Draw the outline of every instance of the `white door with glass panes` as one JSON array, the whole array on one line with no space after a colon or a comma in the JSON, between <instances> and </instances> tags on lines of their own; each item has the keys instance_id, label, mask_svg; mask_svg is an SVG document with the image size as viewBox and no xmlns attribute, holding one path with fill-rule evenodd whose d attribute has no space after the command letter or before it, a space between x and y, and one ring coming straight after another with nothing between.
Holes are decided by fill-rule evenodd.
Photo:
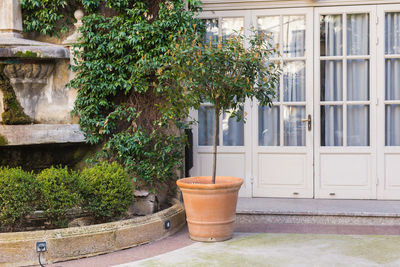
<instances>
[{"instance_id":1,"label":"white door with glass panes","mask_svg":"<svg viewBox=\"0 0 400 267\"><path fill-rule=\"evenodd\" d=\"M218 140L217 175L230 176L238 177L243 179L244 183L239 193L240 197L251 197L251 155L249 147L251 142L250 137L251 133L248 125L229 118L229 114L223 114L218 120ZM212 155L214 120L214 111L212 106L207 103L203 103L198 111L192 112L192 117L198 120L198 125L194 127L193 138L194 167L190 171L191 175L212 175ZM204 13L202 16L206 25L207 32L204 41L208 42L219 37L225 38L238 32L248 34L250 13L241 11L239 12L222 12L210 14ZM244 105L244 110L247 121L251 123L250 114L250 105L247 101Z\"/></svg>"},{"instance_id":2,"label":"white door with glass panes","mask_svg":"<svg viewBox=\"0 0 400 267\"><path fill-rule=\"evenodd\" d=\"M377 64L376 59L376 6L358 6L352 7L316 8L314 18L316 27L314 40L315 54L315 89L314 87L316 128L315 143L315 198L368 199L376 199L376 139L377 129L376 114L377 110L376 79Z\"/></svg>"},{"instance_id":3,"label":"white door with glass panes","mask_svg":"<svg viewBox=\"0 0 400 267\"><path fill-rule=\"evenodd\" d=\"M247 101L244 105L247 121L244 125L228 119L225 115L220 118L219 155L218 174L243 177L246 181L240 196L265 197L283 197L349 199L400 199L400 5L370 5L237 11L205 12L205 17L209 19L208 35L228 35L244 26L244 31L248 36L251 27L271 34L280 51L273 60L281 62L283 71L280 82L279 95L271 108L259 107L256 102ZM199 126L194 129L194 166L191 175L207 175L211 174L213 116L212 107L205 104L194 115L199 121Z\"/></svg>"},{"instance_id":4,"label":"white door with glass panes","mask_svg":"<svg viewBox=\"0 0 400 267\"><path fill-rule=\"evenodd\" d=\"M400 5L383 5L378 7L378 15L379 19L378 30L378 68L377 73L379 78L377 83L378 99L378 173L378 199L400 199Z\"/></svg>"},{"instance_id":5,"label":"white door with glass panes","mask_svg":"<svg viewBox=\"0 0 400 267\"><path fill-rule=\"evenodd\" d=\"M258 106L256 101L252 106L252 161L253 197L288 197L313 198L313 138L312 71L312 37L312 27L306 25L312 25L312 9L291 9L279 10L264 10L252 12L253 24L258 31L262 31L271 36L279 51L271 60L281 62L282 72L277 100L275 99L272 107L266 107Z\"/></svg>"}]
</instances>

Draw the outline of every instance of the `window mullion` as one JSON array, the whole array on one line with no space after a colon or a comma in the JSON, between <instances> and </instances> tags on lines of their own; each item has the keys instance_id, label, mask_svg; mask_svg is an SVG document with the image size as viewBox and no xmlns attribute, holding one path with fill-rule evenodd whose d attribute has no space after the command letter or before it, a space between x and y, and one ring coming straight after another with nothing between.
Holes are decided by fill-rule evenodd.
<instances>
[{"instance_id":1,"label":"window mullion","mask_svg":"<svg viewBox=\"0 0 400 267\"><path fill-rule=\"evenodd\" d=\"M280 111L279 109L280 115L280 146L283 147L284 145L284 133L285 135L284 129L284 125L283 120L284 122L283 111L283 94L284 96L283 91L284 90L283 85L283 78L284 74L282 73L280 78L279 93ZM280 46L279 44L280 58L281 66L283 67L284 62L283 61L283 45L284 47L283 40L283 17L284 16L280 15L280 39L279 37Z\"/></svg>"}]
</instances>

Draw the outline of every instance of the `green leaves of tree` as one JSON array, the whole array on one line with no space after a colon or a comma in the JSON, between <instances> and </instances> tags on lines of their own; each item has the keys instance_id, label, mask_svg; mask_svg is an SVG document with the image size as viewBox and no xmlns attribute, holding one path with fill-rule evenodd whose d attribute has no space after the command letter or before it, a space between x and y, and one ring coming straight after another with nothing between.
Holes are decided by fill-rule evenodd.
<instances>
[{"instance_id":1,"label":"green leaves of tree","mask_svg":"<svg viewBox=\"0 0 400 267\"><path fill-rule=\"evenodd\" d=\"M163 108L168 113L188 114L191 108L198 109L201 103L208 102L214 105L220 115L224 112L229 112L231 116L241 119L240 115L244 100L255 98L263 105L271 105L273 99L276 95L276 91L279 81L280 71L279 64L268 59L276 52L268 40L261 34L254 33L254 37L246 40L242 35L233 36L204 44L200 41L201 37L180 39L168 53L173 60L168 61L158 73L162 88L168 93L166 104ZM247 41L249 44L248 48L243 44Z\"/></svg>"}]
</instances>

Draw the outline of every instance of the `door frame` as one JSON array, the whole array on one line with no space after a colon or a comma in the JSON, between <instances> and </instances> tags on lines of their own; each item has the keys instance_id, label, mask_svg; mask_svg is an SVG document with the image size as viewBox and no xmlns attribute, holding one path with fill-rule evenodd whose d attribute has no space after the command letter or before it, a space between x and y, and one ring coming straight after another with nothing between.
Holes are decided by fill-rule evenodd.
<instances>
[{"instance_id":1,"label":"door frame","mask_svg":"<svg viewBox=\"0 0 400 267\"><path fill-rule=\"evenodd\" d=\"M246 100L244 104L244 111L246 122L244 125L244 146L223 146L223 136L221 130L219 136L219 142L217 158L217 175L225 174L221 173L221 161L225 158L243 157L243 178L243 184L239 192L239 197L252 197L252 177L251 164L252 160L251 156L251 126L252 122L251 105L250 101ZM251 11L247 10L237 11L205 11L198 15L198 18L203 19L218 19L219 35L222 31L222 18L237 18L242 17L244 24L244 35L248 37L251 33L250 28L251 30ZM202 165L206 160L210 160L212 157L212 146L198 146L198 128L197 124L192 128L193 132L193 167L190 171L192 175L208 175ZM192 110L189 115L197 121L198 119L198 111ZM219 129L222 129L222 120L220 116L219 123ZM212 166L209 166L209 173L210 175Z\"/></svg>"},{"instance_id":2,"label":"door frame","mask_svg":"<svg viewBox=\"0 0 400 267\"><path fill-rule=\"evenodd\" d=\"M377 145L376 116L377 100L376 91L376 74L377 70L376 57L376 5L364 5L362 6L341 6L340 10L336 7L318 7L314 8L314 24L316 28L314 30L314 101L315 134L314 143L314 181L315 198L360 199L376 199L376 185L377 181L376 172ZM325 14L343 14L343 29L344 33L343 44L343 60L358 58L355 56L347 56L346 50L347 46L346 18L345 14L349 14L366 13L370 13L370 28L369 32L370 36L370 57L369 55L370 71L369 75L370 83L370 100L365 102L369 102L370 111L370 147L351 147L347 146L335 147L321 147L321 135L320 72L320 15ZM325 186L321 180L321 154L328 155L370 155L369 164L370 167L368 181L369 188L361 189L356 192L351 188L338 185L334 186ZM346 94L347 82L347 65L343 63L343 99L347 98ZM343 145L346 145L347 127L347 119L344 104L343 117ZM346 104L347 100L342 102Z\"/></svg>"},{"instance_id":3,"label":"door frame","mask_svg":"<svg viewBox=\"0 0 400 267\"><path fill-rule=\"evenodd\" d=\"M283 197L310 198L314 198L313 159L313 144L314 124L312 120L312 131L306 130L306 147L295 147L283 146L282 141L283 129L282 125L280 126L281 146L273 147L269 146L264 147L258 146L258 107L256 100L252 106L252 165L253 197ZM290 154L297 155L305 155L304 182L303 186L295 185L291 186L279 185L269 185L261 186L260 179L260 168L258 158L260 154L269 155ZM252 25L256 28L257 22L257 18L263 16L305 15L306 25L306 51L303 60L305 61L306 73L306 99L305 103L306 111L306 116L311 115L313 120L314 117L313 110L313 30L313 7L307 8L273 9L254 10L251 12ZM283 35L280 39L280 44L283 45ZM283 123L282 116L280 116L280 123Z\"/></svg>"}]
</instances>

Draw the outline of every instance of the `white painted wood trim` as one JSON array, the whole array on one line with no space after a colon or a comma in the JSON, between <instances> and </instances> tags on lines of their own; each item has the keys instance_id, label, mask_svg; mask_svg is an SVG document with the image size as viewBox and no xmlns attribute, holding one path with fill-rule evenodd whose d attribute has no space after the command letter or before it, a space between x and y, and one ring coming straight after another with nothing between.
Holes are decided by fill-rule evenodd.
<instances>
[{"instance_id":1,"label":"white painted wood trim","mask_svg":"<svg viewBox=\"0 0 400 267\"><path fill-rule=\"evenodd\" d=\"M395 4L399 4L400 2L395 0L365 0L361 1L341 0L287 0L280 1L278 0L247 0L249 1L241 0L203 0L203 10L206 11L229 10L259 9L289 8L310 7L318 7L341 6L370 5Z\"/></svg>"}]
</instances>

